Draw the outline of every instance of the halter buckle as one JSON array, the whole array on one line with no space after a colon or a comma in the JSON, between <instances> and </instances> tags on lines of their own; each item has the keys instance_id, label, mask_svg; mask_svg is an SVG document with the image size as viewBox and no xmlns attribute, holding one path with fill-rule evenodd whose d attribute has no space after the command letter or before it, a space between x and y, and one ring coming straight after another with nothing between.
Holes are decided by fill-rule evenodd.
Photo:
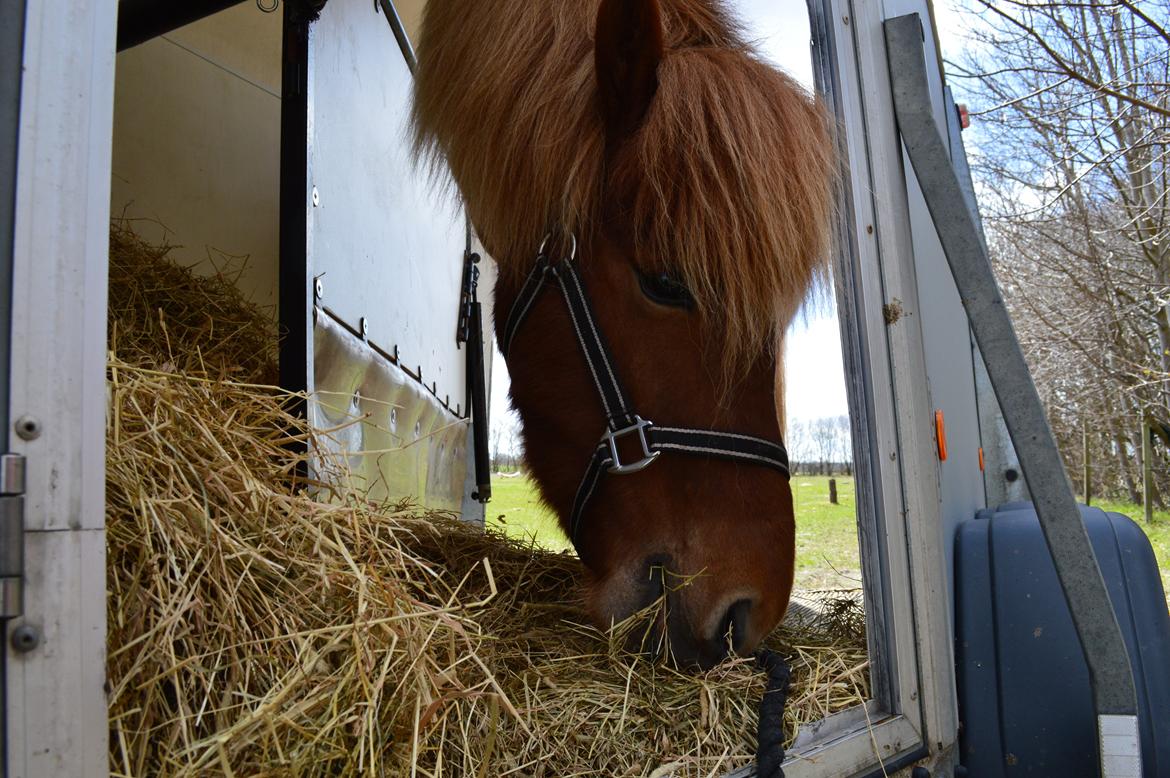
<instances>
[{"instance_id":1,"label":"halter buckle","mask_svg":"<svg viewBox=\"0 0 1170 778\"><path fill-rule=\"evenodd\" d=\"M601 438L608 443L612 463L607 471L614 474L627 474L639 472L644 469L658 457L661 452L655 451L650 451L645 429L652 427L653 423L634 414L634 424L617 430L606 430ZM637 432L643 453L643 458L637 462L628 465L621 462L617 447L617 439L633 432Z\"/></svg>"}]
</instances>

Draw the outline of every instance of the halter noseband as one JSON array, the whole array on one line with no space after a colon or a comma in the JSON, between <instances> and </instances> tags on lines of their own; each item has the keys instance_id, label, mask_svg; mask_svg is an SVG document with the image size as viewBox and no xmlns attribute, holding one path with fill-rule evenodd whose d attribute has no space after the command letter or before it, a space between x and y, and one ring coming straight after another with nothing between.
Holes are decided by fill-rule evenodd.
<instances>
[{"instance_id":1,"label":"halter noseband","mask_svg":"<svg viewBox=\"0 0 1170 778\"><path fill-rule=\"evenodd\" d=\"M714 457L769 467L789 476L788 456L784 444L752 436L720 431L656 426L631 409L613 367L610 352L596 324L591 305L576 269L576 237L572 236L570 255L557 263L549 261L547 250L551 239L547 236L538 250L536 261L510 310L500 341L501 353L507 358L516 333L550 278L557 284L566 303L575 333L606 415L606 428L593 454L575 496L570 517L570 540L576 548L582 515L604 472L623 475L639 472L656 460L664 450L700 456ZM643 456L636 463L622 463L617 448L618 438L637 434Z\"/></svg>"}]
</instances>

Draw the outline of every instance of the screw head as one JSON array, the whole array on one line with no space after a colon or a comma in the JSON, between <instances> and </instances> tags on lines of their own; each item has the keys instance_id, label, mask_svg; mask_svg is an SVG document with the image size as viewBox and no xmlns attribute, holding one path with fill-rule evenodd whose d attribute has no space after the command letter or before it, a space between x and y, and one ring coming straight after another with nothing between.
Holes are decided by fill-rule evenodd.
<instances>
[{"instance_id":1,"label":"screw head","mask_svg":"<svg viewBox=\"0 0 1170 778\"><path fill-rule=\"evenodd\" d=\"M323 282L320 278L316 278L314 282L314 293L315 297L319 300L323 298Z\"/></svg>"},{"instance_id":2,"label":"screw head","mask_svg":"<svg viewBox=\"0 0 1170 778\"><path fill-rule=\"evenodd\" d=\"M313 206L315 207L319 206L320 198L319 193L317 187L313 186L311 197Z\"/></svg>"},{"instance_id":3,"label":"screw head","mask_svg":"<svg viewBox=\"0 0 1170 778\"><path fill-rule=\"evenodd\" d=\"M361 317L359 323L361 335L363 339L367 339L369 332L369 326L368 321L365 317Z\"/></svg>"},{"instance_id":4,"label":"screw head","mask_svg":"<svg viewBox=\"0 0 1170 778\"><path fill-rule=\"evenodd\" d=\"M39 645L40 639L40 635L38 630L30 625L24 624L15 628L10 637L10 642L15 651L22 653L27 653L33 650Z\"/></svg>"},{"instance_id":5,"label":"screw head","mask_svg":"<svg viewBox=\"0 0 1170 778\"><path fill-rule=\"evenodd\" d=\"M18 436L23 440L30 441L39 437L43 431L41 423L36 417L29 415L22 415L15 423L15 430Z\"/></svg>"}]
</instances>

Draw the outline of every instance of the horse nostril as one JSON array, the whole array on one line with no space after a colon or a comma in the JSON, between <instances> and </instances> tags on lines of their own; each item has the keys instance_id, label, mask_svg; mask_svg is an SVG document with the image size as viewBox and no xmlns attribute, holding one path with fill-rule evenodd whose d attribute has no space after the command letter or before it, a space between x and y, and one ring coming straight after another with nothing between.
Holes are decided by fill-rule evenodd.
<instances>
[{"instance_id":1,"label":"horse nostril","mask_svg":"<svg viewBox=\"0 0 1170 778\"><path fill-rule=\"evenodd\" d=\"M672 563L672 559L670 555L665 553L651 554L645 558L643 563L647 571L650 578L662 581L666 571L667 571Z\"/></svg>"},{"instance_id":2,"label":"horse nostril","mask_svg":"<svg viewBox=\"0 0 1170 778\"><path fill-rule=\"evenodd\" d=\"M748 628L750 612L753 604L750 599L741 599L732 604L723 619L721 632L718 638L726 645L730 645L731 650L738 654L742 652L747 640Z\"/></svg>"}]
</instances>

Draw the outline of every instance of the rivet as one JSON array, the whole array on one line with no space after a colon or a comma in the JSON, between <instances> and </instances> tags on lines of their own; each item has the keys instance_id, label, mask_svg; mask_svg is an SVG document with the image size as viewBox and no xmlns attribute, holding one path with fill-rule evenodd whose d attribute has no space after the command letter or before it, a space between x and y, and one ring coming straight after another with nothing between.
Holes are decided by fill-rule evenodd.
<instances>
[{"instance_id":1,"label":"rivet","mask_svg":"<svg viewBox=\"0 0 1170 778\"><path fill-rule=\"evenodd\" d=\"M320 198L319 193L317 187L314 186L312 189L312 193L311 197L312 201L312 205L315 207L319 206Z\"/></svg>"},{"instance_id":2,"label":"rivet","mask_svg":"<svg viewBox=\"0 0 1170 778\"><path fill-rule=\"evenodd\" d=\"M361 317L359 323L361 335L363 339L368 339L369 329L368 321L365 317Z\"/></svg>"},{"instance_id":3,"label":"rivet","mask_svg":"<svg viewBox=\"0 0 1170 778\"><path fill-rule=\"evenodd\" d=\"M16 434L23 440L30 441L39 437L42 433L42 426L40 422L36 417L29 415L23 415L17 419L15 426Z\"/></svg>"},{"instance_id":4,"label":"rivet","mask_svg":"<svg viewBox=\"0 0 1170 778\"><path fill-rule=\"evenodd\" d=\"M316 299L319 300L323 299L323 280L319 277L314 280L314 294Z\"/></svg>"},{"instance_id":5,"label":"rivet","mask_svg":"<svg viewBox=\"0 0 1170 778\"><path fill-rule=\"evenodd\" d=\"M13 630L10 640L12 646L18 653L27 653L35 649L40 644L40 635L38 630L30 625L25 624L17 627Z\"/></svg>"}]
</instances>

